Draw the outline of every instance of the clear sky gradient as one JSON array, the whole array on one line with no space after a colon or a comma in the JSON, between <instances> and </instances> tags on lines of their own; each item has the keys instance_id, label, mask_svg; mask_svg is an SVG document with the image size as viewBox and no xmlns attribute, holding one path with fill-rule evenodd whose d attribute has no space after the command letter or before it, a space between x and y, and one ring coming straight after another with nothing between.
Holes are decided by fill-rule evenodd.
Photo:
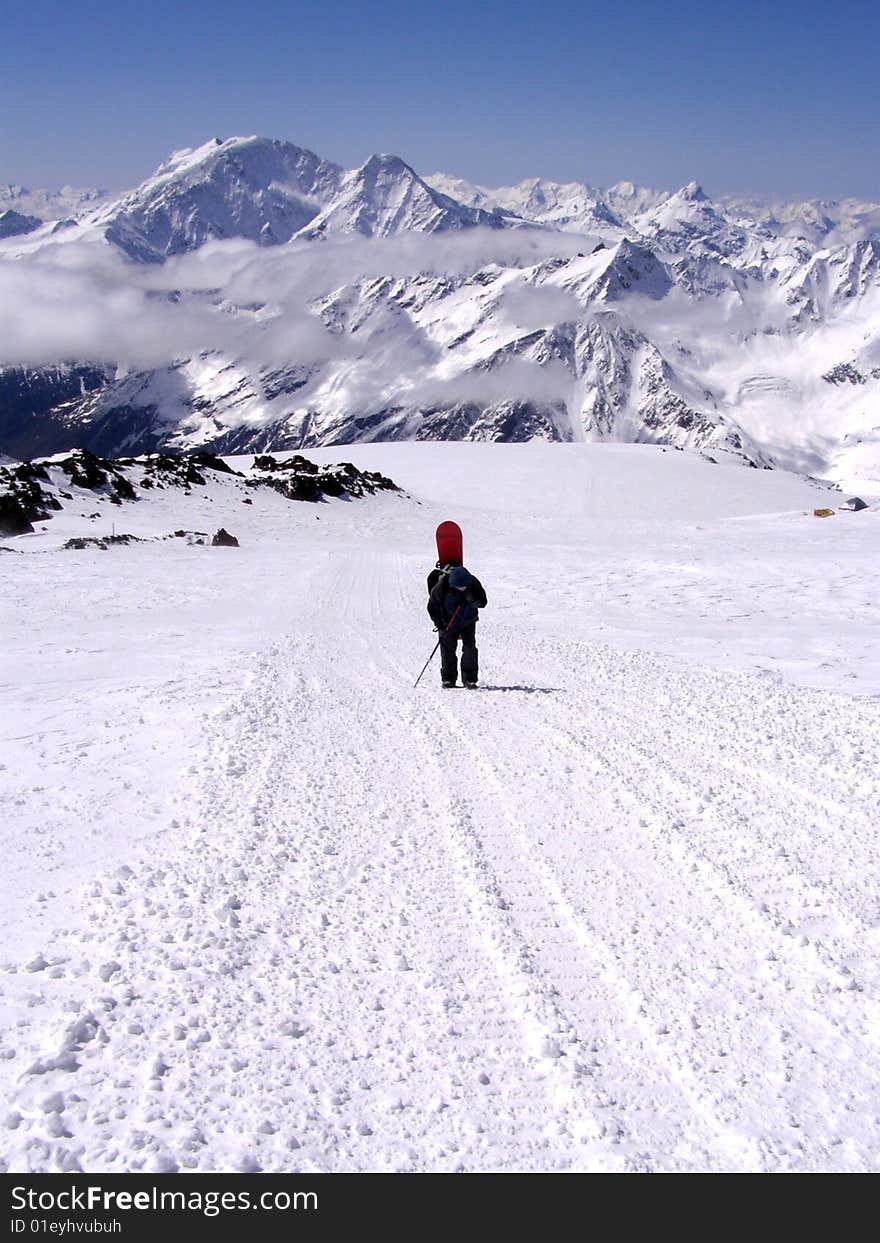
<instances>
[{"instance_id":1,"label":"clear sky gradient","mask_svg":"<svg viewBox=\"0 0 880 1243\"><path fill-rule=\"evenodd\" d=\"M0 182L52 188L65 184L123 189L144 179L173 150L218 137L253 134L287 139L350 167L377 151L396 152L423 174L441 170L492 186L534 176L606 185L623 178L664 189L698 179L709 193L744 191L795 197L880 197L880 3L740 0L733 3L509 0L505 3L326 0L322 3L272 0L65 2L3 5L0 70L4 98L0 128Z\"/></svg>"}]
</instances>

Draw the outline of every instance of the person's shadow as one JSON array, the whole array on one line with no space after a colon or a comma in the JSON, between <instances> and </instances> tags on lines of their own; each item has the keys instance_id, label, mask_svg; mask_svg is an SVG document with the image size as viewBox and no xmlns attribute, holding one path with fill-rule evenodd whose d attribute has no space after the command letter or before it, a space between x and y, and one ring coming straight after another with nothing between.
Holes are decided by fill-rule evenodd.
<instances>
[{"instance_id":1,"label":"person's shadow","mask_svg":"<svg viewBox=\"0 0 880 1243\"><path fill-rule=\"evenodd\" d=\"M561 688L546 687L522 685L517 684L509 685L479 684L472 689L485 692L517 692L533 694L552 694L559 693Z\"/></svg>"}]
</instances>

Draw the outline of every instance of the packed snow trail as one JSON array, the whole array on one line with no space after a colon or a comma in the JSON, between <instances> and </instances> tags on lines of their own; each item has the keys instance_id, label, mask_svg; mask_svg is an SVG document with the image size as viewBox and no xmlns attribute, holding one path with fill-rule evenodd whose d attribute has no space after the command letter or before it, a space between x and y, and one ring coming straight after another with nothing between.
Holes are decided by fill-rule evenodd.
<instances>
[{"instance_id":1,"label":"packed snow trail","mask_svg":"<svg viewBox=\"0 0 880 1243\"><path fill-rule=\"evenodd\" d=\"M489 623L480 624L482 688L474 692L441 692L435 665L415 692L411 682L432 640L422 592L423 567L410 557L337 548L316 553L301 586L307 601L288 638L255 657L248 688L208 723L198 775L201 792L170 832L87 893L81 920L3 978L9 1020L19 1022L1 1070L9 1101L1 1152L10 1170L876 1170L880 1068L878 849L873 820L880 793L872 741L880 737L880 702L791 686Z\"/></svg>"}]
</instances>

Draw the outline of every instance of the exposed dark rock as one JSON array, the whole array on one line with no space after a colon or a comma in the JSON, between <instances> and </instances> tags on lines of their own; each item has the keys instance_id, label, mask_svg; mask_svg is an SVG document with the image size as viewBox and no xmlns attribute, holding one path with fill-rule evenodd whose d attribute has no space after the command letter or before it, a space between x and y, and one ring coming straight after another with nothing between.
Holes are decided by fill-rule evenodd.
<instances>
[{"instance_id":1,"label":"exposed dark rock","mask_svg":"<svg viewBox=\"0 0 880 1243\"><path fill-rule=\"evenodd\" d=\"M868 508L867 503L860 497L855 496L849 498L842 504L838 508L842 510L857 512Z\"/></svg>"},{"instance_id":2,"label":"exposed dark rock","mask_svg":"<svg viewBox=\"0 0 880 1243\"><path fill-rule=\"evenodd\" d=\"M71 484L89 490L98 490L109 485L110 481L108 476L107 465L87 449L83 449L55 464L70 477Z\"/></svg>"},{"instance_id":3,"label":"exposed dark rock","mask_svg":"<svg viewBox=\"0 0 880 1243\"><path fill-rule=\"evenodd\" d=\"M858 385L864 385L867 381L865 376L851 363L840 363L821 376L826 382L836 385L847 383Z\"/></svg>"},{"instance_id":4,"label":"exposed dark rock","mask_svg":"<svg viewBox=\"0 0 880 1243\"><path fill-rule=\"evenodd\" d=\"M271 455L261 455L254 458L253 469L270 472L286 472L311 475L316 475L320 468L313 462L298 454L294 454L290 457L279 461ZM331 469L325 467L324 470Z\"/></svg>"},{"instance_id":5,"label":"exposed dark rock","mask_svg":"<svg viewBox=\"0 0 880 1243\"><path fill-rule=\"evenodd\" d=\"M23 463L15 468L13 473L16 479L26 482L36 480L49 481L49 475L45 466L39 463Z\"/></svg>"},{"instance_id":6,"label":"exposed dark rock","mask_svg":"<svg viewBox=\"0 0 880 1243\"><path fill-rule=\"evenodd\" d=\"M235 470L223 459L210 452L199 451L186 456L184 460L191 462L198 466L241 477L241 472Z\"/></svg>"},{"instance_id":7,"label":"exposed dark rock","mask_svg":"<svg viewBox=\"0 0 880 1243\"><path fill-rule=\"evenodd\" d=\"M105 459L83 448L50 462L38 461L0 466L0 536L30 533L35 522L45 520L62 507L61 496L82 506L82 499L58 485L60 471L73 488L89 491L117 507L140 500L143 493L139 489L180 489L186 497L192 494L192 488L206 486L209 475L233 476L249 489L271 488L289 499L317 503L329 497L361 497L383 490L401 491L393 482L377 472L361 471L349 463L321 467L297 454L282 462L267 454L255 459L256 478L247 478L210 453L183 455L155 453L138 458Z\"/></svg>"},{"instance_id":8,"label":"exposed dark rock","mask_svg":"<svg viewBox=\"0 0 880 1243\"><path fill-rule=\"evenodd\" d=\"M327 496L345 496L360 497L383 490L401 491L391 480L377 472L361 471L350 463L321 467L299 455L295 454L281 462L271 455L260 455L254 458L253 469L274 476L266 479L247 480L248 486L255 487L268 485L289 499L317 503Z\"/></svg>"},{"instance_id":9,"label":"exposed dark rock","mask_svg":"<svg viewBox=\"0 0 880 1243\"><path fill-rule=\"evenodd\" d=\"M113 486L115 497L110 499L116 499L119 503L123 500L134 501L138 499L134 488L131 482L122 475L115 477Z\"/></svg>"},{"instance_id":10,"label":"exposed dark rock","mask_svg":"<svg viewBox=\"0 0 880 1243\"><path fill-rule=\"evenodd\" d=\"M269 486L291 500L317 503L322 499L323 493L316 477L307 475L293 475L281 479L271 478L264 480L255 480L249 481L249 485L254 487Z\"/></svg>"},{"instance_id":11,"label":"exposed dark rock","mask_svg":"<svg viewBox=\"0 0 880 1243\"><path fill-rule=\"evenodd\" d=\"M110 546L126 545L138 542L149 542L129 534L119 534L101 537L75 537L67 540L62 547L66 550L82 550L93 547L106 551Z\"/></svg>"},{"instance_id":12,"label":"exposed dark rock","mask_svg":"<svg viewBox=\"0 0 880 1243\"><path fill-rule=\"evenodd\" d=\"M34 528L32 523L46 520L51 517L51 511L59 511L62 507L61 501L42 485L50 480L44 466L38 464L24 463L15 467L0 467L0 534L13 535L30 533Z\"/></svg>"},{"instance_id":13,"label":"exposed dark rock","mask_svg":"<svg viewBox=\"0 0 880 1243\"><path fill-rule=\"evenodd\" d=\"M31 519L34 515L25 502L15 495L11 494L0 495L0 536L12 536L34 532L34 528Z\"/></svg>"},{"instance_id":14,"label":"exposed dark rock","mask_svg":"<svg viewBox=\"0 0 880 1243\"><path fill-rule=\"evenodd\" d=\"M212 546L235 547L239 547L239 541L232 535L223 528L220 528L214 535L211 542Z\"/></svg>"}]
</instances>

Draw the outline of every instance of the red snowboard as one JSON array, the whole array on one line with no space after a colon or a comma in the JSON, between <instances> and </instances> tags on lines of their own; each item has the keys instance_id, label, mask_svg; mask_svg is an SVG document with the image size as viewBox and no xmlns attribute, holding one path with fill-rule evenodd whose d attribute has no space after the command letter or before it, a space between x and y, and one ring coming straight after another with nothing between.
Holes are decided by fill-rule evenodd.
<instances>
[{"instance_id":1,"label":"red snowboard","mask_svg":"<svg viewBox=\"0 0 880 1243\"><path fill-rule=\"evenodd\" d=\"M438 526L436 533L436 539L438 558L438 562L441 566L448 565L463 565L463 539L461 529L455 522L445 521Z\"/></svg>"}]
</instances>

